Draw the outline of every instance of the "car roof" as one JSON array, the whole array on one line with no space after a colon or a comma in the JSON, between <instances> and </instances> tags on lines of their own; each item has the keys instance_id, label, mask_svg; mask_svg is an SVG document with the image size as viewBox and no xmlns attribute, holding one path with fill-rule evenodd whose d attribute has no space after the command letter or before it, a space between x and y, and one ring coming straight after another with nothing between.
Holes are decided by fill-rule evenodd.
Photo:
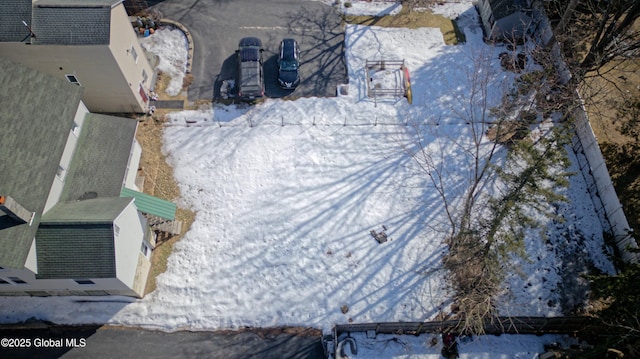
<instances>
[{"instance_id":1,"label":"car roof","mask_svg":"<svg viewBox=\"0 0 640 359\"><path fill-rule=\"evenodd\" d=\"M282 40L282 44L284 51L291 51L294 47L296 44L296 40L291 38L286 38Z\"/></svg>"},{"instance_id":2,"label":"car roof","mask_svg":"<svg viewBox=\"0 0 640 359\"><path fill-rule=\"evenodd\" d=\"M248 47L253 46L258 47L262 47L262 43L260 39L256 37L246 37L241 39L239 43L239 47Z\"/></svg>"},{"instance_id":3,"label":"car roof","mask_svg":"<svg viewBox=\"0 0 640 359\"><path fill-rule=\"evenodd\" d=\"M282 57L291 58L295 58L296 56L295 51L294 51L297 46L297 42L294 39L286 38L282 40L282 44L281 55Z\"/></svg>"}]
</instances>

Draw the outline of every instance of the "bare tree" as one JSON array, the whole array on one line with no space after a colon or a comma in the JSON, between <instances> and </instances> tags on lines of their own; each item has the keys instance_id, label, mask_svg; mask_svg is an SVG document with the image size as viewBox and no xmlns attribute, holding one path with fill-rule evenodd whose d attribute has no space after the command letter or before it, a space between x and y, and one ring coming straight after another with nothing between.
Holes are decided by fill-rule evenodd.
<instances>
[{"instance_id":1,"label":"bare tree","mask_svg":"<svg viewBox=\"0 0 640 359\"><path fill-rule=\"evenodd\" d=\"M490 51L473 54L473 67L466 69L468 84L466 91L450 91L456 94L451 101L448 109L451 115L448 120L456 123L414 123L409 127L412 140L404 148L426 175L442 202L449 226L445 234L449 250L444 259L445 268L449 269L453 288L456 292L456 305L460 322L459 330L474 333L483 333L485 322L497 316L495 300L511 256L524 256L524 230L537 224L528 213L535 211L551 216L550 203L564 200L554 190L566 184L564 168L567 164L562 131L553 130L530 132L531 122L540 122L542 115L537 113L533 99L540 88L512 89L501 87L505 94L499 106L491 106L491 90L496 88L499 74L490 66L494 60ZM453 161L453 152L464 174L463 191L454 191L451 187L457 185L445 164ZM453 138L442 133L442 126L465 126L465 138ZM502 188L497 193L488 188Z\"/></svg>"},{"instance_id":2,"label":"bare tree","mask_svg":"<svg viewBox=\"0 0 640 359\"><path fill-rule=\"evenodd\" d=\"M595 313L598 317L595 325L591 327L588 334L596 338L594 347L589 352L589 357L597 358L608 357L606 353L615 352L621 352L628 355L624 357L640 357L640 311L637 304L640 300L640 288L637 284L640 279L640 264L630 264L624 267L616 276L604 275L597 275L590 278L592 291L592 298L597 304Z\"/></svg>"},{"instance_id":3,"label":"bare tree","mask_svg":"<svg viewBox=\"0 0 640 359\"><path fill-rule=\"evenodd\" d=\"M640 27L635 23L640 15L640 2L633 0L613 0L609 1L597 0L573 0L561 1L547 2L547 10L552 17L560 17L561 19L556 26L554 32L558 40L563 46L565 57L571 61L574 69L573 73L576 84L589 74L595 74L606 65L615 60L620 60L638 57L640 46Z\"/></svg>"}]
</instances>

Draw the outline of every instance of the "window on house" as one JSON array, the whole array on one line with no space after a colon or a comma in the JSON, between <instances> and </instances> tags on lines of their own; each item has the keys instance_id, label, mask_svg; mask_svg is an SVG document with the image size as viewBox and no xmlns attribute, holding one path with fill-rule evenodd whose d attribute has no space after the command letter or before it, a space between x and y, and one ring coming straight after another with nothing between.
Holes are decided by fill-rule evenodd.
<instances>
[{"instance_id":1,"label":"window on house","mask_svg":"<svg viewBox=\"0 0 640 359\"><path fill-rule=\"evenodd\" d=\"M114 230L115 236L118 236L120 231L120 229L118 225L114 224Z\"/></svg>"},{"instance_id":2,"label":"window on house","mask_svg":"<svg viewBox=\"0 0 640 359\"><path fill-rule=\"evenodd\" d=\"M137 64L138 57L137 53L133 45L132 44L130 51L131 54L134 60L134 62L136 62Z\"/></svg>"},{"instance_id":3,"label":"window on house","mask_svg":"<svg viewBox=\"0 0 640 359\"><path fill-rule=\"evenodd\" d=\"M141 246L141 251L144 256L148 257L149 255L150 250L146 243L144 241Z\"/></svg>"},{"instance_id":4,"label":"window on house","mask_svg":"<svg viewBox=\"0 0 640 359\"><path fill-rule=\"evenodd\" d=\"M147 82L148 78L148 75L144 69L142 71L143 84Z\"/></svg>"},{"instance_id":5,"label":"window on house","mask_svg":"<svg viewBox=\"0 0 640 359\"><path fill-rule=\"evenodd\" d=\"M9 277L9 279L13 282L17 284L27 284L27 282L26 282L21 279L17 277Z\"/></svg>"},{"instance_id":6,"label":"window on house","mask_svg":"<svg viewBox=\"0 0 640 359\"><path fill-rule=\"evenodd\" d=\"M78 135L78 133L79 125L74 121L72 126L72 130L71 130L73 134Z\"/></svg>"},{"instance_id":7,"label":"window on house","mask_svg":"<svg viewBox=\"0 0 640 359\"><path fill-rule=\"evenodd\" d=\"M66 74L65 76L68 81L73 84L80 85L80 84L75 74Z\"/></svg>"},{"instance_id":8,"label":"window on house","mask_svg":"<svg viewBox=\"0 0 640 359\"><path fill-rule=\"evenodd\" d=\"M92 280L86 279L75 279L74 281L79 284L82 285L90 285L95 284Z\"/></svg>"},{"instance_id":9,"label":"window on house","mask_svg":"<svg viewBox=\"0 0 640 359\"><path fill-rule=\"evenodd\" d=\"M6 284L10 284L9 282L1 278L0 279L0 285Z\"/></svg>"}]
</instances>

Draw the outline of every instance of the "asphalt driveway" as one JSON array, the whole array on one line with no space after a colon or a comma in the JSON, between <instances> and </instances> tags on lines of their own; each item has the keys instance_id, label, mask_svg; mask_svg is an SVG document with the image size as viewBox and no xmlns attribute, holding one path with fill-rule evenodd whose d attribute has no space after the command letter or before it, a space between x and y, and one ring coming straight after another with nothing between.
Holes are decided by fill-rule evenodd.
<instances>
[{"instance_id":1,"label":"asphalt driveway","mask_svg":"<svg viewBox=\"0 0 640 359\"><path fill-rule=\"evenodd\" d=\"M293 94L279 88L277 84L277 53L280 40L286 37L294 38L299 42L301 50L301 85L293 92L294 96L335 96L337 85L346 83L347 77L343 54L344 34L339 13L333 8L317 1L291 0L166 0L162 1L148 1L151 8L158 11L166 18L180 22L188 28L194 38L194 57L192 63L193 84L188 88L189 100L193 101L201 99L210 100L218 93L220 81L235 77L237 63L234 55L239 41L242 37L253 36L260 38L264 46L266 96L271 97L281 97Z\"/></svg>"},{"instance_id":2,"label":"asphalt driveway","mask_svg":"<svg viewBox=\"0 0 640 359\"><path fill-rule=\"evenodd\" d=\"M324 351L320 336L304 329L299 335L287 333L287 330L265 329L218 332L199 331L195 332L183 331L168 333L137 328L86 326L56 326L28 329L12 328L0 329L0 338L11 338L13 344L0 346L0 358L121 358L146 358L163 359L186 358L239 359L280 359L284 358L299 359L324 359Z\"/></svg>"}]
</instances>

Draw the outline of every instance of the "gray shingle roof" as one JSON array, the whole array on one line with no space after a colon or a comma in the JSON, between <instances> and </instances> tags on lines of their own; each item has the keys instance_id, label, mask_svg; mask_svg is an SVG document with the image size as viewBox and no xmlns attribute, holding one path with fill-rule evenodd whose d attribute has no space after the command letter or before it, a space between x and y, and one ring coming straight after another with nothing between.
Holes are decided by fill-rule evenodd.
<instances>
[{"instance_id":1,"label":"gray shingle roof","mask_svg":"<svg viewBox=\"0 0 640 359\"><path fill-rule=\"evenodd\" d=\"M23 41L29 37L30 33L27 27L21 22L24 21L30 26L31 22L32 0L3 0L0 9L0 42L18 42Z\"/></svg>"},{"instance_id":2,"label":"gray shingle roof","mask_svg":"<svg viewBox=\"0 0 640 359\"><path fill-rule=\"evenodd\" d=\"M122 197L112 197L110 198L99 198L76 201L64 202L60 202L57 204L42 217L41 225L85 223L111 223L121 214L125 207L131 203L135 199Z\"/></svg>"},{"instance_id":3,"label":"gray shingle roof","mask_svg":"<svg viewBox=\"0 0 640 359\"><path fill-rule=\"evenodd\" d=\"M113 5L122 2L118 0L39 0L34 3L33 12L32 28L37 37L31 40L33 44L80 45L105 45L110 43L111 10Z\"/></svg>"},{"instance_id":4,"label":"gray shingle roof","mask_svg":"<svg viewBox=\"0 0 640 359\"><path fill-rule=\"evenodd\" d=\"M113 229L113 224L85 224L72 226L62 225L44 225L39 228L37 244L38 270L37 279L63 279L70 278L74 279L87 278L112 278L116 277L115 268L115 259Z\"/></svg>"},{"instance_id":5,"label":"gray shingle roof","mask_svg":"<svg viewBox=\"0 0 640 359\"><path fill-rule=\"evenodd\" d=\"M88 114L83 125L74 156L67 172L65 187L62 194L60 201L74 201L81 198L110 197L119 197L122 189L127 170L127 166L134 142L137 125L137 120L97 114Z\"/></svg>"},{"instance_id":6,"label":"gray shingle roof","mask_svg":"<svg viewBox=\"0 0 640 359\"><path fill-rule=\"evenodd\" d=\"M83 92L81 87L0 58L0 126L2 133L0 144L0 194L11 196L26 209L37 213L32 225L17 224L2 212L0 212L0 267L23 268L52 184L58 170L59 163Z\"/></svg>"},{"instance_id":7,"label":"gray shingle roof","mask_svg":"<svg viewBox=\"0 0 640 359\"><path fill-rule=\"evenodd\" d=\"M80 201L59 203L44 216L36 235L36 249L38 261L38 279L83 278L114 278L116 274L114 232L113 221L133 199L130 198L99 198Z\"/></svg>"}]
</instances>

